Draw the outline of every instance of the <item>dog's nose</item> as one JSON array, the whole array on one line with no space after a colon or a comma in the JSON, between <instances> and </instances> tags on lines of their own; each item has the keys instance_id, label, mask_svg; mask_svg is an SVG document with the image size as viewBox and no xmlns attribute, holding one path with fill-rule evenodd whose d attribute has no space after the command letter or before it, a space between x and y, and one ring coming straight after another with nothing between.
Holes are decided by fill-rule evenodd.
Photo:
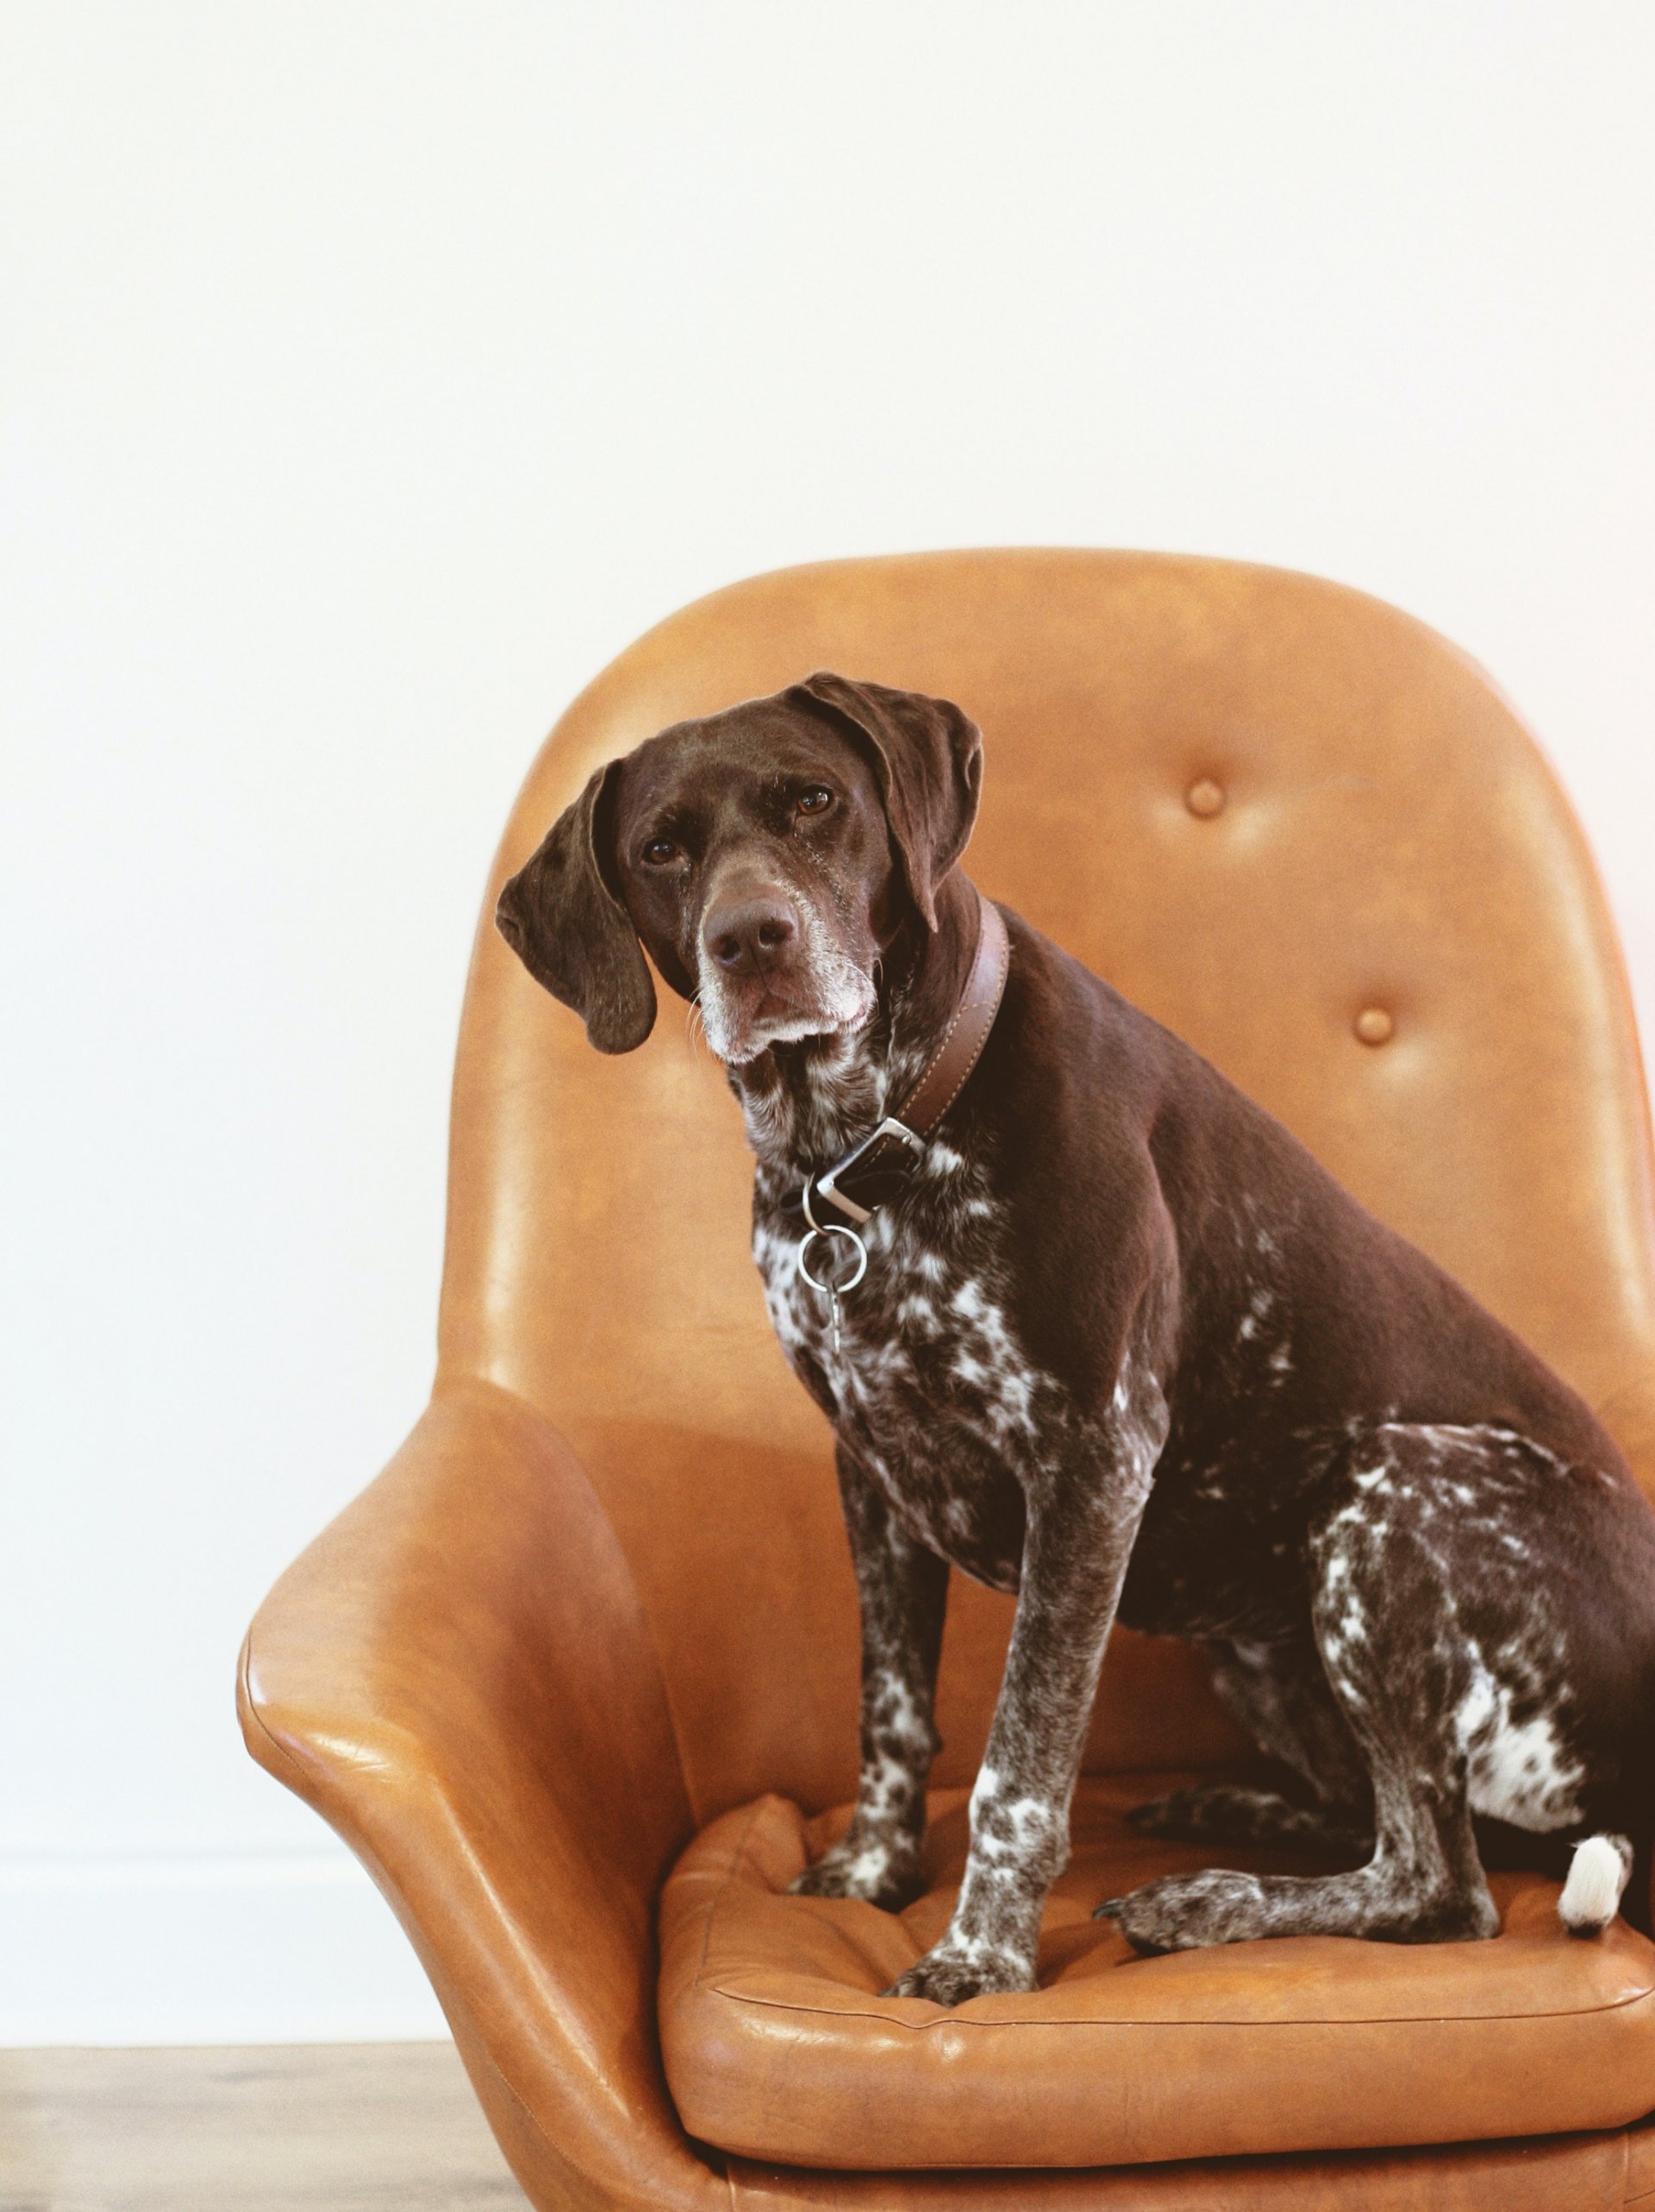
<instances>
[{"instance_id":1,"label":"dog's nose","mask_svg":"<svg viewBox=\"0 0 1655 2212\"><path fill-rule=\"evenodd\" d=\"M798 934L797 919L790 905L778 895L751 897L722 905L707 916L703 928L704 940L710 955L721 967L732 973L766 968L784 954Z\"/></svg>"}]
</instances>

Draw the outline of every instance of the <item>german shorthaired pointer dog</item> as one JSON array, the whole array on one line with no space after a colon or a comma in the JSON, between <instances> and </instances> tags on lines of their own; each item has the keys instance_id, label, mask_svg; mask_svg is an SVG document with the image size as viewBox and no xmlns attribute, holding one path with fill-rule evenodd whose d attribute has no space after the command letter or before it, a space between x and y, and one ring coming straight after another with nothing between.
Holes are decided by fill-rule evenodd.
<instances>
[{"instance_id":1,"label":"german shorthaired pointer dog","mask_svg":"<svg viewBox=\"0 0 1655 2212\"><path fill-rule=\"evenodd\" d=\"M1223 1696L1285 1773L1283 1788L1193 1787L1139 1809L1141 1830L1216 1843L1300 1839L1351 1863L1334 1873L1171 1875L1100 1906L1144 1953L1308 1931L1413 1942L1490 1937L1498 1923L1472 1816L1575 1846L1558 1909L1576 1934L1602 1930L1635 1873L1628 1911L1647 1927L1655 1765L1655 1522L1620 1452L1581 1399L1436 1265L1361 1208L1285 1129L1189 1047L959 872L981 786L980 734L950 703L821 672L778 694L669 728L596 772L501 896L498 926L538 981L582 1015L599 1051L624 1053L648 1035L657 1004L646 958L698 1013L742 1110L756 1163L753 1244L784 1354L831 1423L862 1613L861 1780L850 1830L794 1887L897 1908L916 1891L948 1565L1018 1597L1004 1678L971 1805L970 1858L948 1929L891 1992L942 2003L1032 1987L1043 1898L1067 1859L1069 1809L1111 1623L1199 1640Z\"/></svg>"}]
</instances>

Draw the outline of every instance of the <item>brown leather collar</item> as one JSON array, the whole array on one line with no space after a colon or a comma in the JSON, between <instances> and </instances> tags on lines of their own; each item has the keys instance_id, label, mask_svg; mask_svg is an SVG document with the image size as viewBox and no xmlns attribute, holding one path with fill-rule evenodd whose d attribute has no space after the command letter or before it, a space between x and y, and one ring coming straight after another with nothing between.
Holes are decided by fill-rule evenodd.
<instances>
[{"instance_id":1,"label":"brown leather collar","mask_svg":"<svg viewBox=\"0 0 1655 2212\"><path fill-rule=\"evenodd\" d=\"M898 1107L868 1136L823 1171L813 1175L796 1202L805 1218L817 1228L861 1227L881 1205L898 1192L925 1154L927 1141L959 1096L979 1058L1002 1003L1009 969L1009 943L1005 922L997 908L972 884L978 907L978 933L975 955L954 1012L916 1084Z\"/></svg>"}]
</instances>

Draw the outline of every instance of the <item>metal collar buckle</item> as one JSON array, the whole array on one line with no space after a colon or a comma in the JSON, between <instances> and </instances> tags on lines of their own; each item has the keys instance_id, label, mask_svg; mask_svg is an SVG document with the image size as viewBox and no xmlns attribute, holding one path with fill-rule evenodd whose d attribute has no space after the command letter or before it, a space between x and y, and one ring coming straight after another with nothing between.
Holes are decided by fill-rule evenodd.
<instances>
[{"instance_id":1,"label":"metal collar buckle","mask_svg":"<svg viewBox=\"0 0 1655 2212\"><path fill-rule=\"evenodd\" d=\"M909 1164L913 1165L925 1154L925 1140L897 1118L887 1116L872 1133L814 1179L814 1189L860 1227L871 1220L873 1209L862 1206L839 1188L839 1179L850 1174L878 1146L888 1140L907 1147L912 1157ZM804 1197L806 1217L815 1225L809 1209L812 1184L807 1182Z\"/></svg>"},{"instance_id":2,"label":"metal collar buckle","mask_svg":"<svg viewBox=\"0 0 1655 2212\"><path fill-rule=\"evenodd\" d=\"M926 1068L899 1103L909 1121L889 1115L863 1140L819 1175L807 1177L800 1201L787 1197L782 1205L790 1214L799 1203L809 1227L796 1254L798 1276L828 1301L834 1353L840 1347L840 1297L864 1278L869 1256L861 1234L877 1210L901 1190L903 1179L927 1154L927 1137L946 1115L977 1065L1002 1002L1010 960L1010 941L1005 922L996 906L969 885L977 909L978 933L971 967L949 1021ZM844 1282L823 1281L811 1274L808 1262L813 1244L836 1240L853 1249L850 1272ZM844 1186L864 1171L860 1197L852 1197ZM822 1221L816 1209L832 1209L841 1219Z\"/></svg>"},{"instance_id":3,"label":"metal collar buckle","mask_svg":"<svg viewBox=\"0 0 1655 2212\"><path fill-rule=\"evenodd\" d=\"M799 1277L828 1302L834 1354L840 1351L840 1298L860 1283L866 1272L869 1254L859 1231L871 1219L873 1209L862 1206L837 1187L837 1178L846 1175L887 1140L908 1147L910 1165L925 1154L925 1141L899 1120L887 1116L873 1132L818 1177L807 1180L803 1195L803 1210L809 1227L796 1250L796 1265ZM852 1249L852 1272L842 1280L821 1281L810 1272L807 1256L816 1240L841 1240ZM813 1197L828 1201L857 1224L853 1228L835 1222L820 1222L812 1204Z\"/></svg>"}]
</instances>

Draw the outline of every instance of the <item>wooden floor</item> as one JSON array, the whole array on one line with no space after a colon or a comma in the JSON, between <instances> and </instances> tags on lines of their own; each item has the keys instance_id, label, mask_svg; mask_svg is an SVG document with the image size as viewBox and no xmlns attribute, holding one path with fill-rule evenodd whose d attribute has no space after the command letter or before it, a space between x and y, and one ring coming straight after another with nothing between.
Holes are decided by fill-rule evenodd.
<instances>
[{"instance_id":1,"label":"wooden floor","mask_svg":"<svg viewBox=\"0 0 1655 2212\"><path fill-rule=\"evenodd\" d=\"M528 2202L507 2171L450 2044L187 2049L0 2051L0 2212L522 2212Z\"/></svg>"}]
</instances>

